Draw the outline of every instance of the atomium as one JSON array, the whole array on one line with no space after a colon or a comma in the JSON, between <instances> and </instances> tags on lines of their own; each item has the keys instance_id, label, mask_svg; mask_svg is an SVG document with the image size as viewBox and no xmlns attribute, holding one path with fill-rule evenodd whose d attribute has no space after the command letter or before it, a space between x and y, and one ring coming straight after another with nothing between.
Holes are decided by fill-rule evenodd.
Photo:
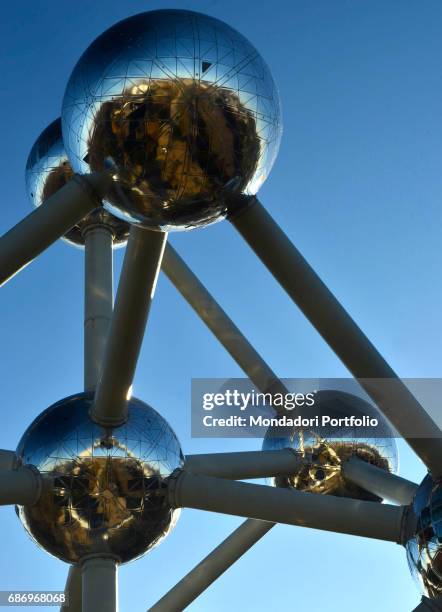
<instances>
[{"instance_id":1,"label":"atomium","mask_svg":"<svg viewBox=\"0 0 442 612\"><path fill-rule=\"evenodd\" d=\"M413 510L417 521L416 534L406 543L407 557L410 571L423 595L433 598L439 597L442 593L442 485L440 481L434 481L431 476L427 475L417 490L413 503Z\"/></svg>"},{"instance_id":2,"label":"atomium","mask_svg":"<svg viewBox=\"0 0 442 612\"><path fill-rule=\"evenodd\" d=\"M442 592L442 484L427 477L415 495L417 485L395 475L398 461L393 431L371 403L342 391L322 390L315 394L316 413L338 420L351 416L377 419L377 428L347 427L328 432L318 426L267 432L262 449L281 452L214 453L184 457L177 439L166 421L147 404L129 398L160 267L260 391L281 387L281 382L180 257L167 245L165 232L206 226L227 217L284 289L434 475L441 476L442 439L440 429L373 346L255 196L271 170L278 151L281 134L281 114L278 94L268 67L252 45L229 26L213 18L184 10L162 10L136 15L113 26L92 43L74 68L64 95L62 117L44 131L32 149L26 170L27 190L36 209L0 239L0 284L5 283L71 227L63 239L85 246L84 386L88 391L61 400L43 412L27 429L15 451L0 450L0 505L15 505L21 522L36 545L71 565L65 589L85 612L114 612L118 609L117 566L139 558L163 540L175 526L181 507L239 516L247 519L151 609L183 610L277 522L405 544L411 569L424 594L435 600ZM124 243L131 231L113 310L113 259L110 232L88 231L106 224L117 243ZM359 376L395 380L395 385L381 394ZM275 488L243 482L272 475ZM60 189L55 206L43 204ZM301 406L299 417L312 416ZM382 504L382 495L395 504Z\"/></svg>"},{"instance_id":3,"label":"atomium","mask_svg":"<svg viewBox=\"0 0 442 612\"><path fill-rule=\"evenodd\" d=\"M25 528L34 541L46 551L64 561L74 563L86 555L97 554L113 555L122 563L137 559L158 544L173 529L180 512L169 506L164 495L165 480L174 470L182 466L184 460L178 440L166 421L151 407L135 398L129 401L129 416L126 424L111 430L104 429L90 420L89 411L93 398L91 394L81 393L59 401L40 414L25 432L17 448L18 460L27 465L32 465L40 471L43 479L42 495L34 506L19 506L18 514Z\"/></svg>"},{"instance_id":4,"label":"atomium","mask_svg":"<svg viewBox=\"0 0 442 612\"><path fill-rule=\"evenodd\" d=\"M344 479L342 472L342 463L353 456L395 474L398 468L398 457L397 448L391 429L383 417L371 404L352 394L333 390L322 390L315 393L315 412L319 417L326 415L337 419L350 415L357 417L369 416L377 419L379 423L374 432L370 427L333 428L333 437L324 437L323 433L313 429L299 428L291 432L284 437L279 437L271 427L263 441L263 450L279 450L285 448L293 448L306 460L300 464L298 471L288 478L280 478L272 479L272 484L278 486L290 486L303 491L355 498L370 501L380 501L377 496ZM308 414L309 407L303 416L312 416Z\"/></svg>"},{"instance_id":5,"label":"atomium","mask_svg":"<svg viewBox=\"0 0 442 612\"><path fill-rule=\"evenodd\" d=\"M38 207L67 183L72 177L74 173L66 154L64 147L61 130L61 120L57 119L44 130L37 139L32 148L27 161L26 170L26 188L29 199L34 206ZM79 246L83 246L85 241L84 233L90 226L103 225L109 228L112 233L114 246L122 246L126 243L129 232L129 225L111 214L102 207L94 210L85 218L72 227L63 238L66 242Z\"/></svg>"},{"instance_id":6,"label":"atomium","mask_svg":"<svg viewBox=\"0 0 442 612\"><path fill-rule=\"evenodd\" d=\"M184 10L159 10L133 16L116 24L96 39L80 58L69 80L64 97L62 114L63 136L67 154L75 171L82 174L112 168L115 180L103 206L112 213L127 221L155 229L177 230L203 226L224 218L228 211L226 197L231 193L254 195L268 176L278 151L281 134L280 104L278 94L268 67L254 47L240 34L224 23L212 17Z\"/></svg>"}]
</instances>

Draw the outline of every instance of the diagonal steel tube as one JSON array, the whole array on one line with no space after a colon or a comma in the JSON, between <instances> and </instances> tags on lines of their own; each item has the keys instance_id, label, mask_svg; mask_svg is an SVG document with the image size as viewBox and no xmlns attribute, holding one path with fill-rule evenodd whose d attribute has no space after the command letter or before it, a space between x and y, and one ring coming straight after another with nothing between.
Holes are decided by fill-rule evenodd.
<instances>
[{"instance_id":1,"label":"diagonal steel tube","mask_svg":"<svg viewBox=\"0 0 442 612\"><path fill-rule=\"evenodd\" d=\"M91 390L96 387L100 374L113 307L113 252L112 248L113 238L110 228L104 225L93 225L85 230L84 234L85 248L85 277L84 340L84 384L85 390Z\"/></svg>"},{"instance_id":2,"label":"diagonal steel tube","mask_svg":"<svg viewBox=\"0 0 442 612\"><path fill-rule=\"evenodd\" d=\"M169 243L165 250L162 267L163 271L190 305L196 312L215 336L261 392L280 392L284 394L288 391L265 361L253 347L229 317Z\"/></svg>"},{"instance_id":3,"label":"diagonal steel tube","mask_svg":"<svg viewBox=\"0 0 442 612\"><path fill-rule=\"evenodd\" d=\"M302 459L293 449L287 448L281 450L269 451L253 451L191 455L186 456L184 469L194 474L238 480L292 475L297 470Z\"/></svg>"},{"instance_id":4,"label":"diagonal steel tube","mask_svg":"<svg viewBox=\"0 0 442 612\"><path fill-rule=\"evenodd\" d=\"M133 226L130 233L117 292L114 310L108 335L101 374L96 390L94 403L91 412L91 417L98 423L106 427L118 426L125 422L127 415L127 404L147 321L148 314L153 297L167 237L166 233L147 230Z\"/></svg>"},{"instance_id":5,"label":"diagonal steel tube","mask_svg":"<svg viewBox=\"0 0 442 612\"><path fill-rule=\"evenodd\" d=\"M366 490L382 498L399 504L406 505L411 503L418 488L418 485L408 480L390 473L356 457L353 457L342 464L342 474L344 478L356 484Z\"/></svg>"},{"instance_id":6,"label":"diagonal steel tube","mask_svg":"<svg viewBox=\"0 0 442 612\"><path fill-rule=\"evenodd\" d=\"M413 526L407 522L408 507L388 505L345 498L301 492L293 489L278 488L191 474L180 470L171 477L169 487L169 501L173 507L185 507L279 523L287 524L400 543L404 542L411 533Z\"/></svg>"},{"instance_id":7,"label":"diagonal steel tube","mask_svg":"<svg viewBox=\"0 0 442 612\"><path fill-rule=\"evenodd\" d=\"M80 566L76 565L71 565L69 569L68 576L66 581L65 592L67 599L66 605L61 605L60 612L82 612L82 579Z\"/></svg>"},{"instance_id":8,"label":"diagonal steel tube","mask_svg":"<svg viewBox=\"0 0 442 612\"><path fill-rule=\"evenodd\" d=\"M65 233L77 222L87 215L93 209L101 206L101 194L105 192L111 179L107 173L98 173L87 176L75 175L71 181L49 198L40 206L0 238L0 286L8 280Z\"/></svg>"},{"instance_id":9,"label":"diagonal steel tube","mask_svg":"<svg viewBox=\"0 0 442 612\"><path fill-rule=\"evenodd\" d=\"M273 527L273 523L262 521L247 519L180 581L164 596L154 605L147 612L181 612L191 603L259 540Z\"/></svg>"},{"instance_id":10,"label":"diagonal steel tube","mask_svg":"<svg viewBox=\"0 0 442 612\"><path fill-rule=\"evenodd\" d=\"M442 476L442 434L437 426L356 324L266 210L257 200L253 199L250 204L232 215L230 220L241 235L350 371L360 382L385 415L436 477ZM363 379L391 379L392 385L383 385L381 393L374 383ZM415 437L407 435L412 428L416 433Z\"/></svg>"}]
</instances>

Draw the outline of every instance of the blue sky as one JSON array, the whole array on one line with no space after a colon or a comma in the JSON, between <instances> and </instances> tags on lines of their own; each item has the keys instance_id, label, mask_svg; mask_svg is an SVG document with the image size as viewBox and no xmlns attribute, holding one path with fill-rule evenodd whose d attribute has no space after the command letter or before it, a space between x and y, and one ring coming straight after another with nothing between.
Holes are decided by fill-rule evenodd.
<instances>
[{"instance_id":1,"label":"blue sky","mask_svg":"<svg viewBox=\"0 0 442 612\"><path fill-rule=\"evenodd\" d=\"M31 211L25 194L24 169L28 153L39 132L58 115L66 81L80 54L99 33L125 16L156 8L187 8L207 13L228 22L252 41L268 62L280 91L284 116L284 131L279 158L260 194L263 203L400 375L407 377L441 376L442 310L440 229L442 192L442 38L442 5L435 0L309 1L214 0L154 2L24 0L2 6L0 69L2 77L2 161L0 168L2 191L0 234ZM414 609L419 597L408 571L404 550L397 545L279 525L189 608L195 612L235 610L315 610L401 612ZM83 253L59 242L0 290L2 420L0 448L13 448L31 419L55 401L82 389ZM340 377L349 374L227 222L200 231L170 236L173 244L280 377ZM160 278L134 385L134 394L152 405L170 421L187 453L258 448L259 441L190 439L190 377L241 377L241 372L165 278ZM240 523L242 519L186 510L172 535L147 557L120 570L120 607L123 612L141 612L155 601ZM67 567L35 547L26 536L12 508L1 508L0 589L63 589ZM419 482L425 470L405 444L399 442L401 474ZM123 252L115 252L115 272L119 274Z\"/></svg>"}]
</instances>

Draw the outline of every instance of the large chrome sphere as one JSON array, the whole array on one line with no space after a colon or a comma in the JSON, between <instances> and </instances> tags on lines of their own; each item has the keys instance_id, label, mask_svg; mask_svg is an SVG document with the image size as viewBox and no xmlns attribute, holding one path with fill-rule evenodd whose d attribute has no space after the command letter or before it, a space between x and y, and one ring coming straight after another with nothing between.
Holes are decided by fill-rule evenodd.
<instances>
[{"instance_id":1,"label":"large chrome sphere","mask_svg":"<svg viewBox=\"0 0 442 612\"><path fill-rule=\"evenodd\" d=\"M433 480L431 476L427 475L419 487L413 502L413 509L417 519L416 535L409 540L406 546L408 562L411 572L423 594L428 597L435 598L442 595L442 482Z\"/></svg>"},{"instance_id":2,"label":"large chrome sphere","mask_svg":"<svg viewBox=\"0 0 442 612\"><path fill-rule=\"evenodd\" d=\"M136 399L130 400L128 421L123 425L108 431L93 423L88 414L92 399L90 394L79 394L62 400L44 411L27 429L18 446L17 453L22 463L35 465L43 476L43 493L35 506L19 507L19 516L25 528L35 542L48 552L64 561L74 563L86 555L97 554L113 555L123 563L138 558L158 544L173 528L180 512L170 507L164 494L165 480L174 470L182 465L183 457L179 442L167 422L151 407Z\"/></svg>"},{"instance_id":3,"label":"large chrome sphere","mask_svg":"<svg viewBox=\"0 0 442 612\"><path fill-rule=\"evenodd\" d=\"M159 10L136 15L116 24L96 39L79 60L69 80L63 102L62 118L64 142L68 156L75 171L81 174L113 167L115 183L104 204L108 210L128 221L156 229L177 230L203 226L223 218L228 213L224 193L255 194L268 176L279 148L281 129L279 98L269 69L257 51L241 34L215 18L185 10Z\"/></svg>"},{"instance_id":4,"label":"large chrome sphere","mask_svg":"<svg viewBox=\"0 0 442 612\"><path fill-rule=\"evenodd\" d=\"M57 119L46 128L37 139L31 150L26 167L26 187L28 196L32 204L38 207L68 182L73 177L73 170L65 152L61 130L61 120ZM95 210L69 230L64 237L65 241L80 246L84 245L84 229L92 225L99 224L106 224L112 231L115 245L122 245L127 241L129 230L129 225L111 214L102 207Z\"/></svg>"},{"instance_id":5,"label":"large chrome sphere","mask_svg":"<svg viewBox=\"0 0 442 612\"><path fill-rule=\"evenodd\" d=\"M275 430L269 429L263 443L263 450L277 450L288 447L298 451L305 460L290 478L273 479L272 484L279 486L290 486L303 491L349 497L364 500L379 501L378 497L345 480L341 468L343 462L351 457L355 456L376 466L394 473L398 470L398 456L396 443L389 426L383 417L371 404L352 394L334 390L322 390L315 393L315 405L301 412L303 417L312 417L312 414L328 415L335 419L353 415L357 417L368 416L378 419L379 424L376 430L377 437L372 437L373 431L368 428L354 427L333 428L333 436L325 438L322 432L309 429L296 429L285 437L275 437Z\"/></svg>"}]
</instances>

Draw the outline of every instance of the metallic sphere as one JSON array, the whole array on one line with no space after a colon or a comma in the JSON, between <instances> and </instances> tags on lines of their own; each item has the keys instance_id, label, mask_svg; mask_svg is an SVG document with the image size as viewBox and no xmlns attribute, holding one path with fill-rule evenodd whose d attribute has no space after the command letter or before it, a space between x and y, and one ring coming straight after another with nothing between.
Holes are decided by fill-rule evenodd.
<instances>
[{"instance_id":1,"label":"metallic sphere","mask_svg":"<svg viewBox=\"0 0 442 612\"><path fill-rule=\"evenodd\" d=\"M26 188L28 196L32 204L37 207L67 183L72 177L74 173L66 154L64 147L61 130L61 120L57 119L46 128L37 139L31 150L26 167ZM94 210L88 216L71 228L63 238L66 242L76 245L84 246L84 230L88 227L99 224L108 226L112 231L114 239L114 245L123 245L127 241L129 232L129 225L117 218L101 207Z\"/></svg>"},{"instance_id":2,"label":"metallic sphere","mask_svg":"<svg viewBox=\"0 0 442 612\"><path fill-rule=\"evenodd\" d=\"M427 475L417 490L413 503L413 510L417 520L416 534L406 543L407 556L410 570L422 593L429 598L436 598L442 595L442 483L433 480L431 476Z\"/></svg>"},{"instance_id":3,"label":"metallic sphere","mask_svg":"<svg viewBox=\"0 0 442 612\"><path fill-rule=\"evenodd\" d=\"M281 123L279 97L269 69L257 51L241 34L215 18L185 10L158 10L133 16L113 26L94 41L79 60L69 80L63 102L62 119L65 148L74 170L80 174L112 168L115 180L104 205L111 212L127 221L166 231L188 229L209 224L224 218L227 213L226 197L228 193L254 195L268 176L278 151L281 133Z\"/></svg>"},{"instance_id":4,"label":"metallic sphere","mask_svg":"<svg viewBox=\"0 0 442 612\"><path fill-rule=\"evenodd\" d=\"M116 556L122 563L138 558L158 544L173 529L180 512L170 507L165 496L165 481L172 472L183 464L183 456L178 440L167 422L151 407L136 399L129 400L129 420L120 427L108 430L102 428L90 419L88 412L92 402L92 394L83 393L63 399L43 412L27 429L18 445L17 452L20 462L37 467L43 478L43 489L39 501L33 506L19 507L18 514L25 528L33 540L46 551L64 561L76 564L84 555L101 554Z\"/></svg>"},{"instance_id":5,"label":"metallic sphere","mask_svg":"<svg viewBox=\"0 0 442 612\"><path fill-rule=\"evenodd\" d=\"M397 472L398 464L397 447L389 426L374 406L356 396L336 390L322 390L315 393L314 409L308 407L302 417L311 417L313 409L315 415L328 415L335 419L353 415L357 417L368 416L378 419L379 425L376 429L377 438L371 437L373 433L367 429L359 427L341 429L333 428L333 437L324 437L314 430L297 429L285 437L276 437L272 429L268 431L263 444L263 450L277 450L288 447L295 449L306 460L293 475L288 478L271 479L274 486L290 486L303 491L326 494L372 501L380 501L377 496L344 479L341 468L343 462L353 456L393 473Z\"/></svg>"}]
</instances>

